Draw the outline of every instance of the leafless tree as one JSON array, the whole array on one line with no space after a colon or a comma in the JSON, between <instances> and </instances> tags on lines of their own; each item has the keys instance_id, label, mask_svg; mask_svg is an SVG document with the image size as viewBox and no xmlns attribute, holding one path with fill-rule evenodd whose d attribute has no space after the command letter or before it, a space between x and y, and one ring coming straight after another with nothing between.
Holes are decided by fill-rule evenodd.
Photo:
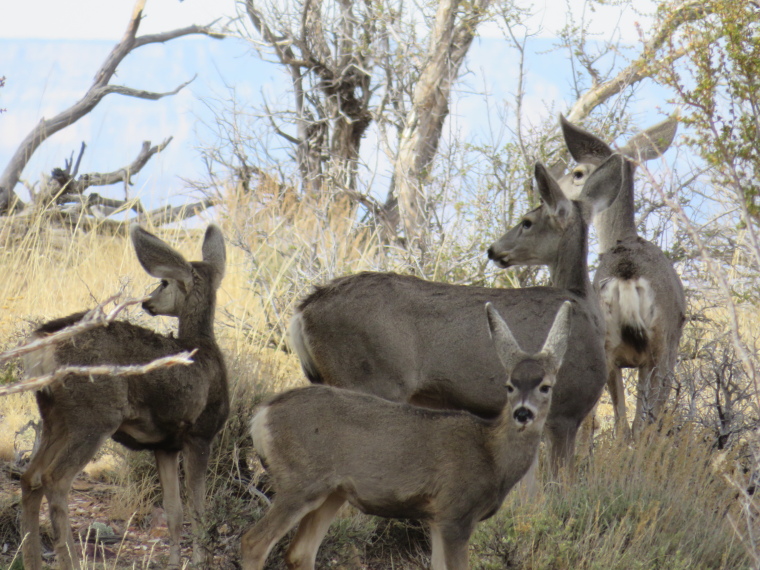
<instances>
[{"instance_id":1,"label":"leafless tree","mask_svg":"<svg viewBox=\"0 0 760 570\"><path fill-rule=\"evenodd\" d=\"M439 207L431 182L452 94L470 46L483 21L504 19L510 39L518 49L515 65L522 61L527 44L515 31L527 11L514 2L440 0L434 13L401 2L363 3L315 1L268 2L264 0L247 0L240 20L254 27L248 31L259 49L289 71L294 99L287 108L265 105L263 112L273 131L293 148L303 192L331 192L349 197L356 204L364 205L392 241L402 235L410 252L424 246L430 225ZM651 30L643 34L637 53L628 61L619 56L608 69L600 69L601 54L618 49L614 42L591 42L583 22L564 29L560 47L568 51L582 81L575 82L576 100L565 113L571 121L584 121L599 107L625 100L635 84L654 76L662 66L683 57L683 52L665 50L671 38L686 24L711 15L712 3L676 1L662 3ZM381 132L380 139L392 165L386 200L380 201L358 186L360 141L373 122ZM554 130L537 134L537 145L556 154L560 141L546 145L558 132ZM521 143L526 165L546 157ZM625 124L622 108L597 133ZM246 155L244 171L255 174L261 165ZM555 169L563 168L567 160L558 160ZM525 136L518 120L517 137Z\"/></svg>"},{"instance_id":2,"label":"leafless tree","mask_svg":"<svg viewBox=\"0 0 760 570\"><path fill-rule=\"evenodd\" d=\"M91 86L79 101L50 119L43 118L22 141L0 176L0 214L14 214L28 206L20 200L14 189L20 180L23 171L34 153L45 140L88 114L109 94L117 94L149 100L157 100L177 93L193 80L186 82L169 92L152 92L110 83L120 64L134 49L150 44L163 43L181 37L196 34L217 38L223 37L212 30L212 25L200 26L196 25L161 33L137 36L146 0L137 0L123 38L113 49L99 69ZM129 201L127 195L124 201L109 200L92 193L85 196L84 192L90 187L106 185L122 182L127 188L131 183L131 177L142 169L152 156L161 151L171 140L171 136L161 144L153 146L146 141L137 157L131 164L111 173L87 173L76 177L85 145L83 145L75 165L72 157L63 168L54 168L51 177L44 180L39 190L33 193L33 203L46 207L58 206L69 219L73 214L78 218L82 210L92 214L92 207L99 207L101 213L131 208L141 215L142 221L147 217L155 219L158 213L144 213L139 203ZM77 203L78 208L66 210L60 207ZM187 211L198 209L191 207Z\"/></svg>"},{"instance_id":3,"label":"leafless tree","mask_svg":"<svg viewBox=\"0 0 760 570\"><path fill-rule=\"evenodd\" d=\"M345 0L330 2L317 1L268 4L255 0L245 2L246 16L255 29L255 36L291 74L295 107L284 114L276 115L266 108L275 132L294 146L304 192L323 192L327 187L366 207L392 235L396 236L399 219L407 239L418 239L427 221L424 184L437 151L448 109L451 90L480 23L487 17L491 0L466 3L458 0L438 2L436 14L395 1L353 3ZM387 198L383 204L358 190L357 173L361 140L373 120L383 130L388 149L392 153L393 175ZM430 21L426 50L416 30ZM287 120L294 124L296 133L288 133L281 123Z\"/></svg>"}]
</instances>

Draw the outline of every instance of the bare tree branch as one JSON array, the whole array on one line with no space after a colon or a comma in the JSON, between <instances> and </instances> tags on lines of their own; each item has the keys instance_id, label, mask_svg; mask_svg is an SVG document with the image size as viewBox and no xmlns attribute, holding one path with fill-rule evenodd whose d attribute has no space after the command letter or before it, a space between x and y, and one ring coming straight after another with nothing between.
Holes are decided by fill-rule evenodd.
<instances>
[{"instance_id":1,"label":"bare tree branch","mask_svg":"<svg viewBox=\"0 0 760 570\"><path fill-rule=\"evenodd\" d=\"M174 94L187 85L186 83L169 93L153 93L109 84L118 66L133 49L150 43L163 42L179 37L191 34L200 34L215 38L224 37L211 30L211 26L193 26L169 32L136 37L146 0L137 0L123 38L113 49L96 74L93 83L83 97L72 106L50 119L42 119L23 140L14 154L0 177L0 214L12 212L23 205L14 190L26 165L39 146L49 137L77 121L94 109L104 96L113 93L153 100Z\"/></svg>"},{"instance_id":2,"label":"bare tree branch","mask_svg":"<svg viewBox=\"0 0 760 570\"><path fill-rule=\"evenodd\" d=\"M61 330L0 354L0 363L10 360L52 344L64 341L88 330L107 325L118 317L127 307L144 302L149 297L135 298L130 298L117 305L108 313L104 311L105 306L117 299L121 294L117 294L110 297L86 313L83 318L74 324Z\"/></svg>"},{"instance_id":3,"label":"bare tree branch","mask_svg":"<svg viewBox=\"0 0 760 570\"><path fill-rule=\"evenodd\" d=\"M40 389L66 377L71 374L82 375L103 375L120 376L145 374L157 369L181 364L186 365L194 363L191 358L198 349L160 358L142 365L126 365L64 366L57 369L52 373L37 377L27 378L18 382L0 387L0 396ZM127 307L144 302L148 297L126 299L107 312L104 307L119 297L120 293L110 297L89 311L78 321L72 325L50 334L25 343L13 349L0 354L0 363L13 359L49 346L63 342L89 330L99 327L104 327L118 318Z\"/></svg>"},{"instance_id":4,"label":"bare tree branch","mask_svg":"<svg viewBox=\"0 0 760 570\"><path fill-rule=\"evenodd\" d=\"M164 368L176 365L188 365L193 364L192 356L197 352L197 348L191 351L185 351L172 355L160 358L143 365L104 365L82 366L65 366L58 368L52 373L37 377L28 378L12 384L0 387L0 396L16 393L41 389L63 379L69 375L91 376L98 375L120 376L139 375L146 374L160 368Z\"/></svg>"},{"instance_id":5,"label":"bare tree branch","mask_svg":"<svg viewBox=\"0 0 760 570\"><path fill-rule=\"evenodd\" d=\"M166 92L153 92L144 90L140 90L118 85L109 85L103 88L103 96L113 93L128 96L149 100L158 100L164 97L174 95L195 80L196 76L180 85L172 91Z\"/></svg>"},{"instance_id":6,"label":"bare tree branch","mask_svg":"<svg viewBox=\"0 0 760 570\"><path fill-rule=\"evenodd\" d=\"M189 35L205 35L214 39L226 39L225 34L214 31L213 27L220 21L218 19L205 26L196 25L192 25L185 28L154 34L145 35L135 38L134 49L145 45L155 43L163 43L181 37Z\"/></svg>"},{"instance_id":7,"label":"bare tree branch","mask_svg":"<svg viewBox=\"0 0 760 570\"><path fill-rule=\"evenodd\" d=\"M691 0L686 2L667 15L658 25L649 41L645 43L640 56L614 77L610 80L599 83L595 82L590 89L581 95L568 112L566 116L569 121L578 122L587 117L595 108L622 91L646 78L653 76L665 63L674 61L683 55L682 51L669 56L666 62L657 63L655 56L673 34L683 25L703 18L711 14L714 9L710 2L705 2L701 0Z\"/></svg>"}]
</instances>

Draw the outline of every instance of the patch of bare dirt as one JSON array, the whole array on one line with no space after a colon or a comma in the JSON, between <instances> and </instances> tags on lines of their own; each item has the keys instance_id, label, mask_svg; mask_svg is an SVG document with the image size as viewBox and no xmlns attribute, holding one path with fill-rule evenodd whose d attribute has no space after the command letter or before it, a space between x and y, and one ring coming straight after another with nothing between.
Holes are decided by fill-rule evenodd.
<instances>
[{"instance_id":1,"label":"patch of bare dirt","mask_svg":"<svg viewBox=\"0 0 760 570\"><path fill-rule=\"evenodd\" d=\"M109 569L143 569L164 568L169 556L168 528L163 508L155 507L147 524L137 525L125 520L113 518L110 512L110 502L118 486L94 480L82 472L75 480L69 495L69 513L71 525L87 569L101 568L105 560ZM0 479L0 492L5 508L15 512L9 513L9 518L19 520L21 492L18 477L9 477L6 472ZM52 549L51 530L46 499L42 502L40 517L44 559L46 563L52 563L54 559ZM9 563L18 549L18 536L6 540L5 548L0 543L0 567ZM186 523L183 535L182 553L184 562L189 561L192 553L189 523ZM212 568L222 568L228 566L228 561L216 560Z\"/></svg>"}]
</instances>

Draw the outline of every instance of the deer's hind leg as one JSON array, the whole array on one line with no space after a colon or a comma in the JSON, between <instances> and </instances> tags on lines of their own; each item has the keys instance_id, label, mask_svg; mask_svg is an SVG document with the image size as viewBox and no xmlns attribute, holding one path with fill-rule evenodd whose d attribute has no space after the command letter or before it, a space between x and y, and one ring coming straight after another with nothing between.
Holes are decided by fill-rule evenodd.
<instances>
[{"instance_id":1,"label":"deer's hind leg","mask_svg":"<svg viewBox=\"0 0 760 570\"><path fill-rule=\"evenodd\" d=\"M309 513L301 519L296 533L285 555L286 562L290 570L313 570L315 566L317 553L320 545L331 524L346 499L339 493L332 493L320 506Z\"/></svg>"},{"instance_id":2,"label":"deer's hind leg","mask_svg":"<svg viewBox=\"0 0 760 570\"><path fill-rule=\"evenodd\" d=\"M630 439L631 434L627 416L627 408L625 398L625 388L622 374L622 370L613 363L608 363L608 376L607 385L614 410L616 436L626 440Z\"/></svg>"},{"instance_id":3,"label":"deer's hind leg","mask_svg":"<svg viewBox=\"0 0 760 570\"><path fill-rule=\"evenodd\" d=\"M43 422L42 431L38 448L21 478L22 502L21 533L24 541L22 548L24 565L27 570L42 570L42 553L39 529L39 519L41 503L44 492L42 484L42 473L53 460L59 450L47 424Z\"/></svg>"},{"instance_id":4,"label":"deer's hind leg","mask_svg":"<svg viewBox=\"0 0 760 570\"><path fill-rule=\"evenodd\" d=\"M208 465L210 449L210 442L200 438L192 438L187 441L183 451L183 462L186 491L190 501L193 538L193 564L199 568L205 568L209 566L207 562L209 555L206 550L206 545L203 539L205 535L204 518L206 494L206 474Z\"/></svg>"},{"instance_id":5,"label":"deer's hind leg","mask_svg":"<svg viewBox=\"0 0 760 570\"><path fill-rule=\"evenodd\" d=\"M636 414L633 431L635 435L639 435L646 425L654 423L660 419L664 413L671 390L674 375L673 370L675 366L675 356L668 355L664 356L657 355L653 362L640 366L638 374L638 389Z\"/></svg>"},{"instance_id":6,"label":"deer's hind leg","mask_svg":"<svg viewBox=\"0 0 760 570\"><path fill-rule=\"evenodd\" d=\"M42 487L49 504L49 510L54 539L54 544L59 566L65 569L80 567L68 514L68 496L73 480L77 475L92 458L105 441L116 429L103 433L102 429L88 429L88 426L80 424L74 433L70 432L48 465L44 467L41 476Z\"/></svg>"},{"instance_id":7,"label":"deer's hind leg","mask_svg":"<svg viewBox=\"0 0 760 570\"><path fill-rule=\"evenodd\" d=\"M316 499L305 499L303 495L296 493L289 495L286 491L279 492L265 516L243 535L241 543L242 553L242 570L261 570L272 547L292 528L302 519L312 511L320 507L325 501L327 495L323 495Z\"/></svg>"}]
</instances>

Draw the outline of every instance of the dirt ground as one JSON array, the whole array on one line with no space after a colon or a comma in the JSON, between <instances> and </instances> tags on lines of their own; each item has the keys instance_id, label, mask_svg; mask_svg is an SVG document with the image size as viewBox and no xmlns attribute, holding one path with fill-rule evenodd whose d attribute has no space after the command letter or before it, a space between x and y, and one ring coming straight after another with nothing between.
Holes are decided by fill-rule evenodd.
<instances>
[{"instance_id":1,"label":"dirt ground","mask_svg":"<svg viewBox=\"0 0 760 570\"><path fill-rule=\"evenodd\" d=\"M69 496L69 513L73 531L79 542L78 546L84 549L84 567L88 569L101 568L104 561L109 569L143 569L164 568L169 556L168 530L163 509L155 507L147 524L139 525L110 517L109 503L116 489L114 485L95 480L82 473L75 480ZM1 530L4 544L0 544L0 568L4 568L10 563L17 551L18 522L21 494L19 480L6 469L0 479L0 503L7 512L3 518L8 524ZM52 563L53 557L47 502L43 499L40 522L43 540L43 558L46 563ZM190 560L192 552L190 536L190 524L186 521L182 547L183 562ZM214 560L213 568L229 567L229 560ZM96 542L96 529L100 529L102 538ZM6 536L15 532L10 526L15 526L16 539ZM218 530L223 536L223 528Z\"/></svg>"}]
</instances>

